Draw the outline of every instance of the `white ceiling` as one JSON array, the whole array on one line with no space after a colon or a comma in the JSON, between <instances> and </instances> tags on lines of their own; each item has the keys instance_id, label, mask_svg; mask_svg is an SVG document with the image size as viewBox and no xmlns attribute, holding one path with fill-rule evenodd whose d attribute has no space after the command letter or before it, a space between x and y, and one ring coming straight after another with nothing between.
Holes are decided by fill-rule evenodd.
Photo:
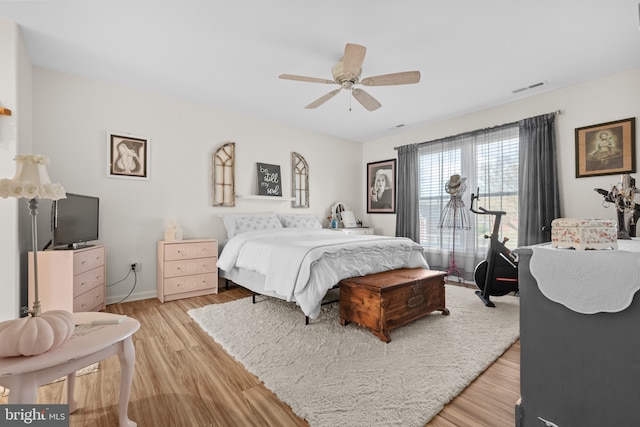
<instances>
[{"instance_id":1,"label":"white ceiling","mask_svg":"<svg viewBox=\"0 0 640 427\"><path fill-rule=\"evenodd\" d=\"M0 1L0 17L19 24L34 65L201 103L347 139L364 142L420 126L640 66L640 38L638 0L341 0L308 1L300 0L131 0L37 1ZM362 77L419 69L422 81L413 85L364 88L383 104L380 109L369 113L344 90L314 111L303 107L338 86L278 79L284 73L331 79L331 67L340 60L347 42L367 46ZM543 86L513 94L514 90L545 82Z\"/></svg>"}]
</instances>

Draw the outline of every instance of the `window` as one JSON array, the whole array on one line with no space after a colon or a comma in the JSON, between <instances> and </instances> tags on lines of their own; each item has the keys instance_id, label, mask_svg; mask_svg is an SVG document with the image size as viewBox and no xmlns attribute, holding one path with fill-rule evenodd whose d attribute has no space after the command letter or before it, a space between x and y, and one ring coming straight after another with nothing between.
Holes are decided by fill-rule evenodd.
<instances>
[{"instance_id":1,"label":"window","mask_svg":"<svg viewBox=\"0 0 640 427\"><path fill-rule=\"evenodd\" d=\"M471 193L480 194L479 205L488 210L505 210L501 225L501 236L509 239L509 247L517 247L518 201L518 172L519 150L518 123L456 136L422 144L419 149L420 241L425 250L431 268L447 270L455 259L456 267L462 271L466 279L471 279L476 264L486 256L489 241L482 236L491 234L494 217L489 215L477 215L469 211ZM444 187L454 173L466 178L466 190L462 196L465 207L459 214L468 216L470 230L439 228L440 216L450 198Z\"/></svg>"}]
</instances>

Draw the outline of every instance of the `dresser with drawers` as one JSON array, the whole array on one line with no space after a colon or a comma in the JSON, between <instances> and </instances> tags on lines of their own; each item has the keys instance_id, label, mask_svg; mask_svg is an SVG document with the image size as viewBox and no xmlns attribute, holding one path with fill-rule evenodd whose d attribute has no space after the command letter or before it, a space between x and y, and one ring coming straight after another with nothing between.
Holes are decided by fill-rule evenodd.
<instances>
[{"instance_id":1,"label":"dresser with drawers","mask_svg":"<svg viewBox=\"0 0 640 427\"><path fill-rule=\"evenodd\" d=\"M38 292L43 312L50 310L65 310L71 312L99 311L106 307L106 254L104 245L96 245L78 249L68 250L51 250L38 252ZM32 308L35 295L33 272L33 252L29 252L29 308Z\"/></svg>"},{"instance_id":2,"label":"dresser with drawers","mask_svg":"<svg viewBox=\"0 0 640 427\"><path fill-rule=\"evenodd\" d=\"M577 250L552 248L547 244L517 248L520 304L520 383L521 399L515 407L515 426L520 427L560 426L566 427L640 426L640 407L638 403L638 386L640 382L640 336L638 332L640 321L640 300L638 290L640 271L640 240L617 240L618 250Z\"/></svg>"},{"instance_id":3,"label":"dresser with drawers","mask_svg":"<svg viewBox=\"0 0 640 427\"><path fill-rule=\"evenodd\" d=\"M158 241L157 280L157 297L162 302L183 298L218 293L218 276L217 265L218 247L217 240L211 239L189 239L187 240L165 241Z\"/></svg>"}]
</instances>

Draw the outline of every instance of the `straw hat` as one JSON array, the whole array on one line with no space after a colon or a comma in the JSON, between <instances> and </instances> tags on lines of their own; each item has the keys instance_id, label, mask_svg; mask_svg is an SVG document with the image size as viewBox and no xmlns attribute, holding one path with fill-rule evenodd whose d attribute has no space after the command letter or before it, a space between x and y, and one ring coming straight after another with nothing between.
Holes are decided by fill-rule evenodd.
<instances>
[{"instance_id":1,"label":"straw hat","mask_svg":"<svg viewBox=\"0 0 640 427\"><path fill-rule=\"evenodd\" d=\"M462 178L459 174L455 174L450 176L450 178L445 187L446 192L450 194L454 194L458 192L459 191L461 186L466 180L466 178Z\"/></svg>"}]
</instances>

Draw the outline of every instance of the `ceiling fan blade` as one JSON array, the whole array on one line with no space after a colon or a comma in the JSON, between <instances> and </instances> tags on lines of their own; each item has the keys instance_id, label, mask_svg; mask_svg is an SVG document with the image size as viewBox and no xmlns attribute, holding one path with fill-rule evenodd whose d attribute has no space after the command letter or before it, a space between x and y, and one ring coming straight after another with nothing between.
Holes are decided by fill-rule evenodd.
<instances>
[{"instance_id":1,"label":"ceiling fan blade","mask_svg":"<svg viewBox=\"0 0 640 427\"><path fill-rule=\"evenodd\" d=\"M374 86L397 85L412 84L420 82L420 71L409 71L407 72L403 72L369 77L362 79L360 83L365 86Z\"/></svg>"},{"instance_id":2,"label":"ceiling fan blade","mask_svg":"<svg viewBox=\"0 0 640 427\"><path fill-rule=\"evenodd\" d=\"M361 68L366 52L366 48L360 45L348 43L345 47L344 55L343 59L344 65L344 71L353 75L351 76L358 76L360 72Z\"/></svg>"},{"instance_id":3,"label":"ceiling fan blade","mask_svg":"<svg viewBox=\"0 0 640 427\"><path fill-rule=\"evenodd\" d=\"M309 109L313 109L323 104L330 99L336 95L343 88L338 88L324 95L311 103L304 108Z\"/></svg>"},{"instance_id":4,"label":"ceiling fan blade","mask_svg":"<svg viewBox=\"0 0 640 427\"><path fill-rule=\"evenodd\" d=\"M355 99L361 104L369 111L373 111L381 107L381 104L373 97L369 94L363 90L358 88L354 88L356 89L352 89L352 93Z\"/></svg>"},{"instance_id":5,"label":"ceiling fan blade","mask_svg":"<svg viewBox=\"0 0 640 427\"><path fill-rule=\"evenodd\" d=\"M332 80L310 77L302 76L287 74L281 74L278 78L299 81L317 83L332 84L336 84L336 82Z\"/></svg>"}]
</instances>

